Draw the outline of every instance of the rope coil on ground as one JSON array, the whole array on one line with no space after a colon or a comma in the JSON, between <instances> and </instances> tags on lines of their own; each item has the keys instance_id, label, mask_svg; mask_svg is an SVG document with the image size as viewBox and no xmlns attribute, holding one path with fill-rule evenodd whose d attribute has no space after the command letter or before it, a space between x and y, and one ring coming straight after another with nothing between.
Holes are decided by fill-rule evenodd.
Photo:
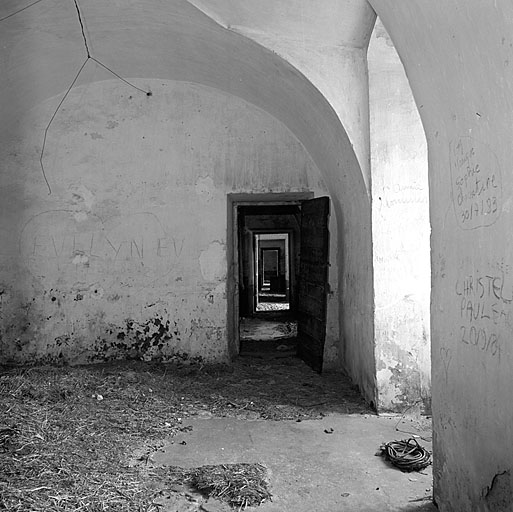
<instances>
[{"instance_id":1,"label":"rope coil on ground","mask_svg":"<svg viewBox=\"0 0 513 512\"><path fill-rule=\"evenodd\" d=\"M415 438L410 438L406 440L396 441L385 443L381 446L381 451L386 460L403 471L407 472L412 471L419 471L427 467L431 462L431 456L429 452L419 444Z\"/></svg>"}]
</instances>

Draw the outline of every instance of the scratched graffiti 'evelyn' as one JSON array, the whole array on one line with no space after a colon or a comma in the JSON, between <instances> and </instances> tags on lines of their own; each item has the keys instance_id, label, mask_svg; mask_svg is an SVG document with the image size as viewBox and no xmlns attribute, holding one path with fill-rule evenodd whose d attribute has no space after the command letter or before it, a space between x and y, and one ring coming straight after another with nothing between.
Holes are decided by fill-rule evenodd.
<instances>
[{"instance_id":1,"label":"scratched graffiti 'evelyn'","mask_svg":"<svg viewBox=\"0 0 513 512\"><path fill-rule=\"evenodd\" d=\"M82 223L77 223L69 211L48 211L34 216L26 223L20 238L20 254L28 269L35 278L44 279L65 274L72 275L74 279L86 282L101 280L102 275L117 281L121 278L126 282L136 282L140 284L167 275L181 257L184 248L185 238L171 235L165 231L159 219L153 214L144 212L110 219L104 222L94 217Z\"/></svg>"}]
</instances>

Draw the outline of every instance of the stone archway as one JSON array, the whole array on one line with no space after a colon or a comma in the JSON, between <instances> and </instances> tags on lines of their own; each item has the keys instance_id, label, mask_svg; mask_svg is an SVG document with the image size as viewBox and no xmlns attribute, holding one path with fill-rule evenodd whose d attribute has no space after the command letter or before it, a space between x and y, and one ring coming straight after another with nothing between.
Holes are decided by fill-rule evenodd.
<instances>
[{"instance_id":1,"label":"stone archway","mask_svg":"<svg viewBox=\"0 0 513 512\"><path fill-rule=\"evenodd\" d=\"M333 328L341 331L339 345L331 347L333 360L347 361L353 376L369 400L375 401L375 380L372 312L372 263L371 259L370 202L364 174L339 116L321 93L307 78L280 56L243 36L223 28L186 1L170 2L164 10L156 0L121 5L93 0L80 5L93 56L121 76L137 84L144 91L156 80L201 84L237 97L270 114L290 130L306 150L321 173L323 184L333 198L333 215L337 220L339 242L333 251L336 255L331 272L337 284L328 308L341 319ZM13 64L2 78L1 110L5 121L1 137L1 150L6 156L7 179L16 184L17 169L32 168L31 182L18 183L9 198L15 218L7 217L1 229L5 231L6 265L15 268L16 232L12 227L43 211L55 209L60 200L55 190L48 196L35 155L15 157L13 149L19 140L30 141L40 149L43 130L34 128L26 119L31 108L46 108L50 119L85 58L84 42L75 7L71 1L58 9L58 24L54 4L41 2L3 21L1 34L4 56ZM104 81L117 79L90 60L74 85L84 90ZM118 93L139 109L151 108L151 97L118 82L127 89ZM223 258L223 247L219 244L211 247L205 258ZM27 193L34 196L30 209L26 209L22 197ZM44 159L51 168L53 156L50 148ZM218 326L209 326L213 336L221 335ZM201 190L208 189L208 180L197 185ZM358 65L360 70L363 54L358 49ZM22 294L31 297L32 290Z\"/></svg>"},{"instance_id":2,"label":"stone archway","mask_svg":"<svg viewBox=\"0 0 513 512\"><path fill-rule=\"evenodd\" d=\"M510 345L512 325L510 321L512 297L510 211L508 199L512 185L509 169L513 153L510 134L511 130L513 69L509 64L513 56L512 26L513 6L506 2L449 1L439 4L412 1L405 5L386 0L370 0L391 36L404 64L423 123L428 143L431 222L432 227L431 246L432 288L431 311L433 378L434 466L435 498L441 510L507 510L513 501L512 452L504 446L511 446L513 410L510 399L512 363Z\"/></svg>"}]
</instances>

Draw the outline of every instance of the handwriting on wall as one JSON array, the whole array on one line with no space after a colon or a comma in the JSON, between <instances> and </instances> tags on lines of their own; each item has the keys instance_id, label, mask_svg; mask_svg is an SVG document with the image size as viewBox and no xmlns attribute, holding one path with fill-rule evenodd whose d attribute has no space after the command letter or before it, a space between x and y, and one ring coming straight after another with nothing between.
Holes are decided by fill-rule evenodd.
<instances>
[{"instance_id":1,"label":"handwriting on wall","mask_svg":"<svg viewBox=\"0 0 513 512\"><path fill-rule=\"evenodd\" d=\"M509 266L497 264L495 268L491 268L486 271L477 270L471 274L459 278L455 285L455 292L459 302L459 310L461 323L459 333L459 339L461 343L480 351L500 358L501 352L501 346L500 331L502 326L509 324L511 315L513 311L513 282L509 274Z\"/></svg>"},{"instance_id":2,"label":"handwriting on wall","mask_svg":"<svg viewBox=\"0 0 513 512\"><path fill-rule=\"evenodd\" d=\"M427 187L415 183L409 184L395 183L391 186L383 186L383 202L386 207L391 207L404 205L423 204L428 204L429 200Z\"/></svg>"},{"instance_id":3,"label":"handwriting on wall","mask_svg":"<svg viewBox=\"0 0 513 512\"><path fill-rule=\"evenodd\" d=\"M450 161L453 205L459 227L465 230L469 230L492 225L500 216L502 208L502 184L500 168L497 157L488 146L470 137L462 137L450 143Z\"/></svg>"},{"instance_id":4,"label":"handwriting on wall","mask_svg":"<svg viewBox=\"0 0 513 512\"><path fill-rule=\"evenodd\" d=\"M88 274L93 278L95 274L120 275L125 280L147 281L167 274L181 257L184 250L185 238L170 236L164 229L159 219L151 213L139 213L110 219L104 222L97 218L92 218L77 224L68 211L51 211L42 213L32 218L24 227L20 242L20 251L32 274L38 277L47 277L56 271L60 273Z\"/></svg>"}]
</instances>

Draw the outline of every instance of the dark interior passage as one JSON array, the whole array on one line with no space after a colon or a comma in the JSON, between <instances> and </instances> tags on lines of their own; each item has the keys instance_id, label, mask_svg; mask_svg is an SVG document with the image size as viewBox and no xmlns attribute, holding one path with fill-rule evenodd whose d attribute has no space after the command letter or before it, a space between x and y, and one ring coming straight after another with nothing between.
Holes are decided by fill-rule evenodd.
<instances>
[{"instance_id":1,"label":"dark interior passage","mask_svg":"<svg viewBox=\"0 0 513 512\"><path fill-rule=\"evenodd\" d=\"M287 311L294 314L296 307L296 291L299 268L300 240L300 204L289 205L255 205L239 207L238 218L239 254L239 309L241 317L255 316L270 311ZM288 306L259 306L259 303L278 304L288 304Z\"/></svg>"},{"instance_id":2,"label":"dark interior passage","mask_svg":"<svg viewBox=\"0 0 513 512\"><path fill-rule=\"evenodd\" d=\"M240 302L239 307L240 317L239 322L240 354L255 354L282 355L296 353L297 320L296 316L300 245L300 204L264 205L240 206L238 213Z\"/></svg>"},{"instance_id":3,"label":"dark interior passage","mask_svg":"<svg viewBox=\"0 0 513 512\"><path fill-rule=\"evenodd\" d=\"M255 235L255 242L256 248L255 252L256 262L255 268L258 276L255 280L257 284L256 299L256 305L255 309L256 313L267 311L290 311L290 261L289 238L288 233L267 233Z\"/></svg>"},{"instance_id":4,"label":"dark interior passage","mask_svg":"<svg viewBox=\"0 0 513 512\"><path fill-rule=\"evenodd\" d=\"M322 371L324 345L326 333L326 298L328 290L328 272L329 234L328 230L329 202L327 196L288 204L259 204L239 206L237 218L239 272L239 329L240 353L270 351L295 352L316 371Z\"/></svg>"}]
</instances>

